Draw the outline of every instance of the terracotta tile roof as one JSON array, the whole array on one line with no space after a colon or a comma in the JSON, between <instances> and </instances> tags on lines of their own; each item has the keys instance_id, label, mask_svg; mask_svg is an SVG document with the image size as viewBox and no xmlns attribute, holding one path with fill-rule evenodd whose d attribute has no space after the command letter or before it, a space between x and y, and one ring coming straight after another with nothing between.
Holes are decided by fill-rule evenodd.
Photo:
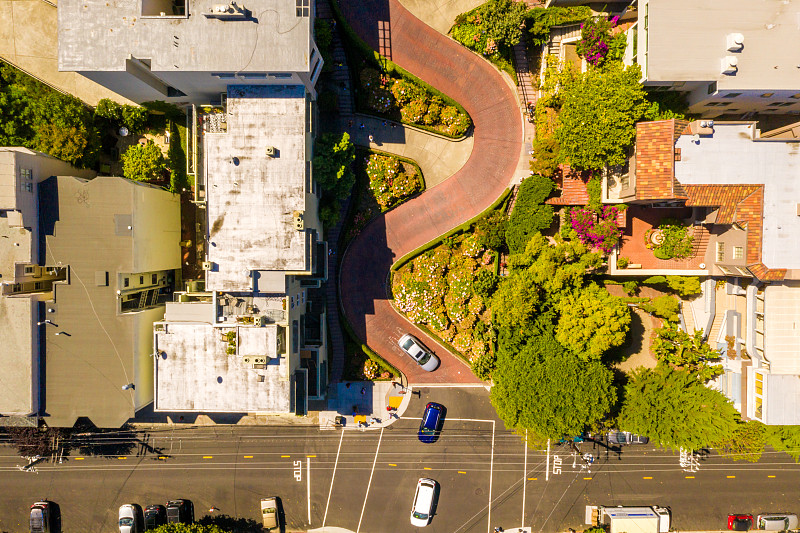
<instances>
[{"instance_id":1,"label":"terracotta tile roof","mask_svg":"<svg viewBox=\"0 0 800 533\"><path fill-rule=\"evenodd\" d=\"M554 177L556 181L560 183L561 195L560 197L549 198L545 203L553 205L583 206L589 204L589 196L586 183L588 179L588 173L583 173L573 170L567 165L560 165Z\"/></svg>"},{"instance_id":2,"label":"terracotta tile roof","mask_svg":"<svg viewBox=\"0 0 800 533\"><path fill-rule=\"evenodd\" d=\"M674 177L675 145L676 138L686 129L685 121L669 120L637 123L635 172L636 178L636 200L661 200L685 198L685 194L681 186Z\"/></svg>"},{"instance_id":3,"label":"terracotta tile roof","mask_svg":"<svg viewBox=\"0 0 800 533\"><path fill-rule=\"evenodd\" d=\"M747 240L746 263L751 273L759 279L766 281L775 281L782 280L786 273L786 269L770 269L762 263L763 209L763 203L764 185L686 185L684 188L687 195L686 206L696 206L719 207L715 224L730 224L735 223L747 230Z\"/></svg>"}]
</instances>

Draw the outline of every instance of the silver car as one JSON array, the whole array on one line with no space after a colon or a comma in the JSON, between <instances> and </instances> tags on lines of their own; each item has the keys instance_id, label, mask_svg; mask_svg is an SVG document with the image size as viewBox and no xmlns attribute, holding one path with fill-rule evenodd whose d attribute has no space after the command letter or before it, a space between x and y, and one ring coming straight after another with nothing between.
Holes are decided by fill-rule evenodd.
<instances>
[{"instance_id":1,"label":"silver car","mask_svg":"<svg viewBox=\"0 0 800 533\"><path fill-rule=\"evenodd\" d=\"M756 526L758 530L777 531L793 530L798 528L798 518L796 514L780 513L772 513L770 514L762 514L757 517Z\"/></svg>"},{"instance_id":2,"label":"silver car","mask_svg":"<svg viewBox=\"0 0 800 533\"><path fill-rule=\"evenodd\" d=\"M439 365L441 361L417 339L413 336L409 334L405 334L399 339L398 343L401 349L421 366L423 370L430 372L435 370Z\"/></svg>"}]
</instances>

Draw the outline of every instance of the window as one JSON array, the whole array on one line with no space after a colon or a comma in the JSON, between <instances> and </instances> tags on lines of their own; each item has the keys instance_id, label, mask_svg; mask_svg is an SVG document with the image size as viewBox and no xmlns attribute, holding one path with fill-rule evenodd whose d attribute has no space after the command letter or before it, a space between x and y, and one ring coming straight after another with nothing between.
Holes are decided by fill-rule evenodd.
<instances>
[{"instance_id":1,"label":"window","mask_svg":"<svg viewBox=\"0 0 800 533\"><path fill-rule=\"evenodd\" d=\"M211 73L211 76L215 77L219 79L233 79L235 78L235 74L231 72L218 72L216 73Z\"/></svg>"},{"instance_id":2,"label":"window","mask_svg":"<svg viewBox=\"0 0 800 533\"><path fill-rule=\"evenodd\" d=\"M301 294L302 299L302 303L305 304L306 300L306 295L307 291L305 290L303 290Z\"/></svg>"},{"instance_id":3,"label":"window","mask_svg":"<svg viewBox=\"0 0 800 533\"><path fill-rule=\"evenodd\" d=\"M713 82L708 85L707 92L709 95L713 94L717 92L717 82Z\"/></svg>"},{"instance_id":4,"label":"window","mask_svg":"<svg viewBox=\"0 0 800 533\"><path fill-rule=\"evenodd\" d=\"M295 298L296 297L292 296L290 298L290 308L292 308L293 309L295 305Z\"/></svg>"},{"instance_id":5,"label":"window","mask_svg":"<svg viewBox=\"0 0 800 533\"><path fill-rule=\"evenodd\" d=\"M20 179L20 191L25 192L33 192L32 175L32 169L19 169Z\"/></svg>"},{"instance_id":6,"label":"window","mask_svg":"<svg viewBox=\"0 0 800 533\"><path fill-rule=\"evenodd\" d=\"M739 246L734 246L733 249L733 259L743 259L743 247Z\"/></svg>"},{"instance_id":7,"label":"window","mask_svg":"<svg viewBox=\"0 0 800 533\"><path fill-rule=\"evenodd\" d=\"M296 0L296 17L310 17L310 0Z\"/></svg>"},{"instance_id":8,"label":"window","mask_svg":"<svg viewBox=\"0 0 800 533\"><path fill-rule=\"evenodd\" d=\"M299 324L297 320L292 321L292 352L297 354L299 347Z\"/></svg>"},{"instance_id":9,"label":"window","mask_svg":"<svg viewBox=\"0 0 800 533\"><path fill-rule=\"evenodd\" d=\"M34 290L41 290L43 286L43 283L41 282L35 282L34 285Z\"/></svg>"},{"instance_id":10,"label":"window","mask_svg":"<svg viewBox=\"0 0 800 533\"><path fill-rule=\"evenodd\" d=\"M139 280L139 284L142 285L144 284L144 276L140 276Z\"/></svg>"},{"instance_id":11,"label":"window","mask_svg":"<svg viewBox=\"0 0 800 533\"><path fill-rule=\"evenodd\" d=\"M729 276L733 275L733 272L729 269L723 266L719 266L719 268L722 272L724 275Z\"/></svg>"},{"instance_id":12,"label":"window","mask_svg":"<svg viewBox=\"0 0 800 533\"><path fill-rule=\"evenodd\" d=\"M722 96L725 98L735 98L741 95L743 93L736 92L732 92L724 95Z\"/></svg>"},{"instance_id":13,"label":"window","mask_svg":"<svg viewBox=\"0 0 800 533\"><path fill-rule=\"evenodd\" d=\"M251 72L247 73L240 73L240 77L243 79L266 79L267 77L267 73Z\"/></svg>"},{"instance_id":14,"label":"window","mask_svg":"<svg viewBox=\"0 0 800 533\"><path fill-rule=\"evenodd\" d=\"M773 92L769 92L765 93L761 93L760 97L765 98L769 98L773 96L774 96L775 93Z\"/></svg>"},{"instance_id":15,"label":"window","mask_svg":"<svg viewBox=\"0 0 800 533\"><path fill-rule=\"evenodd\" d=\"M776 102L768 104L768 107L783 107L790 106L796 104L796 102Z\"/></svg>"},{"instance_id":16,"label":"window","mask_svg":"<svg viewBox=\"0 0 800 533\"><path fill-rule=\"evenodd\" d=\"M755 400L754 417L759 419L763 419L763 375L759 373L755 373Z\"/></svg>"},{"instance_id":17,"label":"window","mask_svg":"<svg viewBox=\"0 0 800 533\"><path fill-rule=\"evenodd\" d=\"M742 276L746 277L750 277L752 275L751 274L747 268L735 267L736 271Z\"/></svg>"},{"instance_id":18,"label":"window","mask_svg":"<svg viewBox=\"0 0 800 533\"><path fill-rule=\"evenodd\" d=\"M123 282L123 286L125 287L129 287L129 278L124 278Z\"/></svg>"},{"instance_id":19,"label":"window","mask_svg":"<svg viewBox=\"0 0 800 533\"><path fill-rule=\"evenodd\" d=\"M625 190L629 189L630 185L630 176L627 174L622 177L620 181L621 187L624 191Z\"/></svg>"},{"instance_id":20,"label":"window","mask_svg":"<svg viewBox=\"0 0 800 533\"><path fill-rule=\"evenodd\" d=\"M292 74L290 73L269 73L269 76L276 79L288 79L292 78Z\"/></svg>"},{"instance_id":21,"label":"window","mask_svg":"<svg viewBox=\"0 0 800 533\"><path fill-rule=\"evenodd\" d=\"M726 107L731 105L731 103L729 102L709 102L705 104L708 107Z\"/></svg>"},{"instance_id":22,"label":"window","mask_svg":"<svg viewBox=\"0 0 800 533\"><path fill-rule=\"evenodd\" d=\"M151 277L151 284L155 285L156 284L158 279L157 274L152 274Z\"/></svg>"},{"instance_id":23,"label":"window","mask_svg":"<svg viewBox=\"0 0 800 533\"><path fill-rule=\"evenodd\" d=\"M35 267L31 266L27 266L25 267L24 268L24 272L26 275L29 274L33 274L35 271Z\"/></svg>"},{"instance_id":24,"label":"window","mask_svg":"<svg viewBox=\"0 0 800 533\"><path fill-rule=\"evenodd\" d=\"M719 262L723 261L725 259L724 248L724 242L717 242L716 245L716 261Z\"/></svg>"}]
</instances>

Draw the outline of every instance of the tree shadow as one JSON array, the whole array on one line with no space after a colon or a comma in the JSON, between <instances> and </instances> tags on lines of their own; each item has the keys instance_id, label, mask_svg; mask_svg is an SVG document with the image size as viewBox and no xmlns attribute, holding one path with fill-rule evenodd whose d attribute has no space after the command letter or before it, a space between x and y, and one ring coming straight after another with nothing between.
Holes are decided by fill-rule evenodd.
<instances>
[{"instance_id":1,"label":"tree shadow","mask_svg":"<svg viewBox=\"0 0 800 533\"><path fill-rule=\"evenodd\" d=\"M198 523L202 525L217 525L221 530L237 533L260 533L265 531L261 524L252 519L244 518L237 518L224 514L214 516L206 515L199 519Z\"/></svg>"}]
</instances>

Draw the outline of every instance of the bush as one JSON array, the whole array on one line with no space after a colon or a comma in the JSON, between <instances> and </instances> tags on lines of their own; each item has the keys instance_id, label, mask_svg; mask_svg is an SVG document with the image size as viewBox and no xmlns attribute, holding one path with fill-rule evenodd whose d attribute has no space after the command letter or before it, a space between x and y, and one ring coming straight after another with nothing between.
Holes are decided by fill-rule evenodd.
<instances>
[{"instance_id":1,"label":"bush","mask_svg":"<svg viewBox=\"0 0 800 533\"><path fill-rule=\"evenodd\" d=\"M123 173L126 178L136 181L149 181L158 180L166 169L166 162L159 147L155 145L152 141L148 141L145 145L137 144L132 146L122 155L123 169Z\"/></svg>"},{"instance_id":2,"label":"bush","mask_svg":"<svg viewBox=\"0 0 800 533\"><path fill-rule=\"evenodd\" d=\"M345 198L349 195L355 181L355 174L352 169L352 164L355 158L355 148L351 141L348 132L340 134L324 133L315 144L313 163L314 176L317 182L327 193L340 199Z\"/></svg>"},{"instance_id":3,"label":"bush","mask_svg":"<svg viewBox=\"0 0 800 533\"><path fill-rule=\"evenodd\" d=\"M495 291L500 278L490 270L486 269L480 269L477 273L473 282L473 289L474 293L484 298L489 298Z\"/></svg>"},{"instance_id":4,"label":"bush","mask_svg":"<svg viewBox=\"0 0 800 533\"><path fill-rule=\"evenodd\" d=\"M662 232L663 238L662 243L654 247L653 250L655 257L664 260L675 258L685 258L690 257L693 252L693 237L688 235L689 228L682 225L679 221L671 219L663 219L657 228ZM649 243L650 231L645 236Z\"/></svg>"},{"instance_id":5,"label":"bush","mask_svg":"<svg viewBox=\"0 0 800 533\"><path fill-rule=\"evenodd\" d=\"M474 358L470 362L470 366L474 374L480 379L486 381L490 379L491 375L495 368L497 359L495 354L488 350L486 353Z\"/></svg>"},{"instance_id":6,"label":"bush","mask_svg":"<svg viewBox=\"0 0 800 533\"><path fill-rule=\"evenodd\" d=\"M546 44L549 39L549 35L551 26L573 23L583 21L589 19L593 13L588 6L577 6L575 7L551 7L545 8L537 7L530 9L526 15L526 25L528 29L528 43L533 46L540 46Z\"/></svg>"},{"instance_id":7,"label":"bush","mask_svg":"<svg viewBox=\"0 0 800 533\"><path fill-rule=\"evenodd\" d=\"M519 187L516 202L507 225L506 234L506 240L511 254L524 252L527 243L533 235L551 226L553 217L553 207L543 203L550 195L555 187L552 180L542 176L535 175L524 179Z\"/></svg>"},{"instance_id":8,"label":"bush","mask_svg":"<svg viewBox=\"0 0 800 533\"><path fill-rule=\"evenodd\" d=\"M324 63L323 69L326 71L331 71L333 64L333 57L331 52L331 48L333 36L331 25L329 20L318 18L314 18L314 40L322 56Z\"/></svg>"},{"instance_id":9,"label":"bush","mask_svg":"<svg viewBox=\"0 0 800 533\"><path fill-rule=\"evenodd\" d=\"M591 208L575 208L570 211L570 220L571 226L575 231L579 240L583 243L600 250L605 253L610 253L620 240L623 231L616 224L616 218L620 208L613 206L603 206L599 214L595 213Z\"/></svg>"},{"instance_id":10,"label":"bush","mask_svg":"<svg viewBox=\"0 0 800 533\"><path fill-rule=\"evenodd\" d=\"M623 256L619 256L617 260L617 268L620 269L625 269L630 263L630 262L629 258Z\"/></svg>"},{"instance_id":11,"label":"bush","mask_svg":"<svg viewBox=\"0 0 800 533\"><path fill-rule=\"evenodd\" d=\"M103 98L99 101L95 109L95 115L113 122L119 122L121 119L121 106L116 102L112 100Z\"/></svg>"},{"instance_id":12,"label":"bush","mask_svg":"<svg viewBox=\"0 0 800 533\"><path fill-rule=\"evenodd\" d=\"M630 280L623 283L623 288L627 295L630 296L635 295L638 291L638 282L634 280Z\"/></svg>"},{"instance_id":13,"label":"bush","mask_svg":"<svg viewBox=\"0 0 800 533\"><path fill-rule=\"evenodd\" d=\"M649 313L669 321L677 321L678 319L679 307L680 305L677 299L670 295L663 295L656 298L650 303L642 303L639 307L643 310Z\"/></svg>"},{"instance_id":14,"label":"bush","mask_svg":"<svg viewBox=\"0 0 800 533\"><path fill-rule=\"evenodd\" d=\"M319 216L324 228L331 229L335 227L339 220L340 216L340 210L341 208L338 200L334 198L321 204L319 211Z\"/></svg>"},{"instance_id":15,"label":"bush","mask_svg":"<svg viewBox=\"0 0 800 533\"><path fill-rule=\"evenodd\" d=\"M576 50L577 54L582 57L591 65L596 67L602 65L605 61L609 53L609 44L612 38L610 34L611 29L615 26L619 18L615 16L610 20L604 17L599 17L588 20L581 25L581 39L578 43Z\"/></svg>"},{"instance_id":16,"label":"bush","mask_svg":"<svg viewBox=\"0 0 800 533\"><path fill-rule=\"evenodd\" d=\"M699 277L695 276L667 276L666 281L667 285L680 296L683 297L702 293Z\"/></svg>"},{"instance_id":17,"label":"bush","mask_svg":"<svg viewBox=\"0 0 800 533\"><path fill-rule=\"evenodd\" d=\"M420 191L422 187L419 177L415 172L409 174L396 156L372 154L366 158L366 171L370 187L375 199L383 210L389 209Z\"/></svg>"},{"instance_id":18,"label":"bush","mask_svg":"<svg viewBox=\"0 0 800 533\"><path fill-rule=\"evenodd\" d=\"M505 249L506 243L506 232L507 220L503 211L495 210L482 218L476 223L475 230L480 245L491 250L500 251Z\"/></svg>"},{"instance_id":19,"label":"bush","mask_svg":"<svg viewBox=\"0 0 800 533\"><path fill-rule=\"evenodd\" d=\"M533 157L530 164L530 168L533 173L547 177L552 177L558 168L559 164L559 146L557 141L552 137L547 137L535 140L533 147Z\"/></svg>"}]
</instances>

